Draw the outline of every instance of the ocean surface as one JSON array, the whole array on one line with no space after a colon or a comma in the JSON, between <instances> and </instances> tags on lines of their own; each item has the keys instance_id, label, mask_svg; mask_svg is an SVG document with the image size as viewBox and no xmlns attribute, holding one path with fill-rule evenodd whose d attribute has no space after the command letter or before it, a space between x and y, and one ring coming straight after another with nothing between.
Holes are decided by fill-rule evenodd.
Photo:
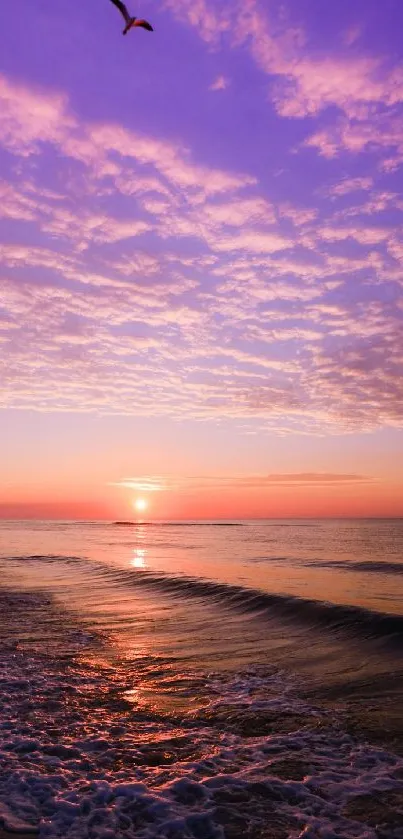
<instances>
[{"instance_id":1,"label":"ocean surface","mask_svg":"<svg viewBox=\"0 0 403 839\"><path fill-rule=\"evenodd\" d=\"M98 839L235 839L242 836L251 839L403 839L403 520L280 520L276 521L128 523L0 522L0 836L11 834Z\"/></svg>"}]
</instances>

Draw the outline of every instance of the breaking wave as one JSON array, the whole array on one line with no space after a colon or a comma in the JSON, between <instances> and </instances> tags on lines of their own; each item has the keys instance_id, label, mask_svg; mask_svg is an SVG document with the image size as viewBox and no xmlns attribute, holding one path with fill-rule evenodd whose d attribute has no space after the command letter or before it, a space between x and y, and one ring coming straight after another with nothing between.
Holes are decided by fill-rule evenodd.
<instances>
[{"instance_id":1,"label":"breaking wave","mask_svg":"<svg viewBox=\"0 0 403 839\"><path fill-rule=\"evenodd\" d=\"M91 571L96 586L96 580L131 587L142 587L189 600L195 598L203 600L210 605L248 614L262 620L279 619L283 622L299 623L313 629L325 629L333 633L349 634L362 639L380 639L388 643L401 645L403 640L403 616L371 610L360 606L343 605L285 594L270 593L242 586L193 577L169 575L145 570L118 569L102 563L76 557L48 556L12 557L12 561L78 564ZM395 563L381 563L389 566Z\"/></svg>"}]
</instances>

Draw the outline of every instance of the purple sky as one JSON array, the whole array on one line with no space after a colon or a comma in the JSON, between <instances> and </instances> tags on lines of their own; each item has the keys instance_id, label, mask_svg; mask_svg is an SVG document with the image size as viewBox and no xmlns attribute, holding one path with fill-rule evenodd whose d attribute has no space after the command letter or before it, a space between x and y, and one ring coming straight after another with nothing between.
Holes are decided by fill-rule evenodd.
<instances>
[{"instance_id":1,"label":"purple sky","mask_svg":"<svg viewBox=\"0 0 403 839\"><path fill-rule=\"evenodd\" d=\"M364 475L387 484L391 499L403 486L403 299L402 176L403 148L403 8L400 0L352 0L326 4L321 0L218 2L211 0L147 0L130 11L152 21L154 34L137 29L122 37L123 20L109 0L20 0L0 7L0 345L2 471L0 505L11 498L24 501L26 487L45 499L74 486L88 493L135 476L217 476L250 475L311 474L316 487L318 473Z\"/></svg>"}]
</instances>

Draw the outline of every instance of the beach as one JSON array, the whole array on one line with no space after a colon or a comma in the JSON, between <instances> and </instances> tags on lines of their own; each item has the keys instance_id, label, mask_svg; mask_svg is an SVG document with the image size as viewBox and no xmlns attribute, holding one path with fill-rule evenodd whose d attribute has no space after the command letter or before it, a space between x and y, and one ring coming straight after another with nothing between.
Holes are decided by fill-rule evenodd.
<instances>
[{"instance_id":1,"label":"beach","mask_svg":"<svg viewBox=\"0 0 403 839\"><path fill-rule=\"evenodd\" d=\"M243 522L206 524L1 523L0 823L3 837L124 837L184 839L216 837L285 837L399 839L403 836L402 641L403 522L393 520L376 522Z\"/></svg>"}]
</instances>

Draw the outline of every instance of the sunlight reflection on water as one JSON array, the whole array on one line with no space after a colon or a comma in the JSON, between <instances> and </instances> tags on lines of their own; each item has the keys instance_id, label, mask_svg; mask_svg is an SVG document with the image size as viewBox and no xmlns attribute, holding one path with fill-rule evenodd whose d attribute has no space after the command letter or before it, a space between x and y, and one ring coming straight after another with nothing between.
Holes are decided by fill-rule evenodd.
<instances>
[{"instance_id":1,"label":"sunlight reflection on water","mask_svg":"<svg viewBox=\"0 0 403 839\"><path fill-rule=\"evenodd\" d=\"M134 549L131 563L133 567L137 568L146 569L147 565L145 558L148 550L136 548L138 549Z\"/></svg>"}]
</instances>

